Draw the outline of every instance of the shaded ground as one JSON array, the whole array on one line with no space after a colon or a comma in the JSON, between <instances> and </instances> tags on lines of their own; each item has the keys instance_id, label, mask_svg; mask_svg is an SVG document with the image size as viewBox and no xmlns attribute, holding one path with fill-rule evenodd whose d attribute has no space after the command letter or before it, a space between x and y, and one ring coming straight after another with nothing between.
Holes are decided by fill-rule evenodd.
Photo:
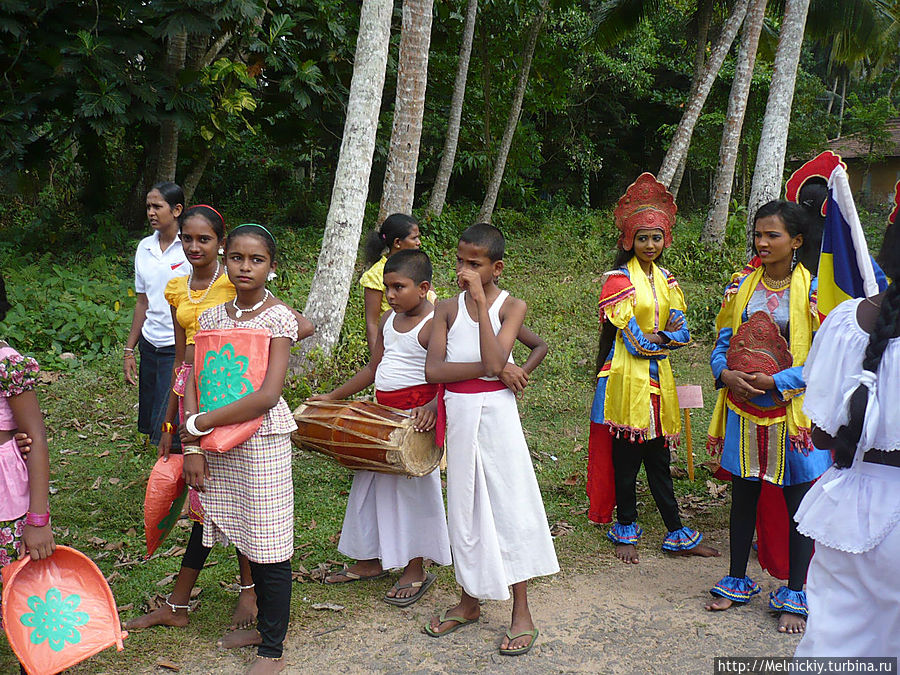
<instances>
[{"instance_id":1,"label":"shaded ground","mask_svg":"<svg viewBox=\"0 0 900 675\"><path fill-rule=\"evenodd\" d=\"M776 618L766 608L768 593L779 585L751 562L751 573L763 587L763 592L747 606L716 614L704 611L708 588L727 571L727 559L667 558L647 548L656 542L649 540L641 552L643 561L635 566L621 564L612 559L612 547L601 549L610 561L598 574L563 574L531 587L531 608L542 635L532 653L518 658L501 657L496 650L509 617L511 602L486 602L479 622L437 640L419 632L432 613L456 601L450 584L434 588L420 603L406 610L389 607L376 598L385 581L370 582L374 600L353 615L345 611L327 612L315 626L290 629L287 655L290 673L522 673L711 673L713 656L790 656L800 637L778 634ZM253 654L248 650L230 654L215 649L174 660L183 673L240 673ZM715 532L708 542L725 551L727 532ZM311 586L295 586L295 592L313 595ZM147 672L146 666L132 672Z\"/></svg>"}]
</instances>

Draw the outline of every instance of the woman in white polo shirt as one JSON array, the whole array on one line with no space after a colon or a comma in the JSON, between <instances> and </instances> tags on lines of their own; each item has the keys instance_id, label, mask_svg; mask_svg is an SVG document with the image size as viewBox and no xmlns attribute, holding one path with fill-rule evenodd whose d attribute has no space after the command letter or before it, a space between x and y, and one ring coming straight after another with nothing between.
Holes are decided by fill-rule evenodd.
<instances>
[{"instance_id":1,"label":"woman in white polo shirt","mask_svg":"<svg viewBox=\"0 0 900 675\"><path fill-rule=\"evenodd\" d=\"M150 435L150 444L158 445L174 365L175 339L170 307L164 296L164 289L170 279L188 274L190 270L178 234L178 218L184 207L183 189L173 182L162 182L154 185L148 193L146 203L148 220L154 232L139 243L135 257L135 290L137 297L131 328L124 350L124 376L129 385L139 384L138 432ZM140 354L139 377L134 351L137 346Z\"/></svg>"}]
</instances>

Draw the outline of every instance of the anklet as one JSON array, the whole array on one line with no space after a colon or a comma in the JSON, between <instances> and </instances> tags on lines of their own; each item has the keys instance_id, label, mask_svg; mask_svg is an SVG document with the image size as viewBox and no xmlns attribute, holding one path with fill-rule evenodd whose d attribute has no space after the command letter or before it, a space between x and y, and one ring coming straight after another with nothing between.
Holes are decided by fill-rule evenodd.
<instances>
[{"instance_id":1,"label":"anklet","mask_svg":"<svg viewBox=\"0 0 900 675\"><path fill-rule=\"evenodd\" d=\"M240 591L251 590L255 588L255 583L246 586L238 584Z\"/></svg>"},{"instance_id":2,"label":"anklet","mask_svg":"<svg viewBox=\"0 0 900 675\"><path fill-rule=\"evenodd\" d=\"M269 657L257 654L256 657L257 658L263 659L271 661L282 661L284 657L283 656L279 657Z\"/></svg>"},{"instance_id":3,"label":"anklet","mask_svg":"<svg viewBox=\"0 0 900 675\"><path fill-rule=\"evenodd\" d=\"M165 597L165 602L171 609L174 615L178 609L184 609L189 612L190 610L190 605L176 605L169 601L169 596Z\"/></svg>"}]
</instances>

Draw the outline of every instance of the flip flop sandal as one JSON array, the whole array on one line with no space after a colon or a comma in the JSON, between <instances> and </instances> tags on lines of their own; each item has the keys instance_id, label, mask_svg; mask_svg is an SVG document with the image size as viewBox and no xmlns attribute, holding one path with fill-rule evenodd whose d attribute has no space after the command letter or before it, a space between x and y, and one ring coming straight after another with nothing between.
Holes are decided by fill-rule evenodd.
<instances>
[{"instance_id":1,"label":"flip flop sandal","mask_svg":"<svg viewBox=\"0 0 900 675\"><path fill-rule=\"evenodd\" d=\"M339 574L347 578L341 581L329 581L327 576L323 581L326 585L335 585L360 581L374 580L387 576L388 571L384 570L380 573L376 575L362 576L349 571L349 569L346 565L341 571L330 572L328 576L333 576Z\"/></svg>"},{"instance_id":2,"label":"flip flop sandal","mask_svg":"<svg viewBox=\"0 0 900 675\"><path fill-rule=\"evenodd\" d=\"M499 654L507 656L516 656L523 655L529 652L535 644L539 634L539 630L536 628L530 631L524 631L513 636L507 628L506 635L510 642L522 636L530 635L532 638L528 644L522 647L511 649L499 648Z\"/></svg>"},{"instance_id":3,"label":"flip flop sandal","mask_svg":"<svg viewBox=\"0 0 900 675\"><path fill-rule=\"evenodd\" d=\"M430 623L423 626L423 631L428 635L432 637L437 638L444 636L468 624L475 623L479 619L467 619L462 617L448 616L447 615L448 610L443 610L439 617L439 623L443 623L447 621L453 621L458 622L456 625L448 629L439 632L432 629Z\"/></svg>"},{"instance_id":4,"label":"flip flop sandal","mask_svg":"<svg viewBox=\"0 0 900 675\"><path fill-rule=\"evenodd\" d=\"M399 598L385 595L383 599L386 603L399 607L406 607L412 605L420 599L434 582L437 577L431 573L426 573L425 580L402 585L394 584L391 590L398 591L403 589L414 588L418 589L414 595L403 598Z\"/></svg>"}]
</instances>

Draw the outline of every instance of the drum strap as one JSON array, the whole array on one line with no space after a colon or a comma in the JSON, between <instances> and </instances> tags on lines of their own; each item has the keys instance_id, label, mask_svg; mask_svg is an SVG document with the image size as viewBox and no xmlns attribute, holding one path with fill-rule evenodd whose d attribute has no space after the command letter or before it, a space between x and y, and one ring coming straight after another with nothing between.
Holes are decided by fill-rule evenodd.
<instances>
[{"instance_id":1,"label":"drum strap","mask_svg":"<svg viewBox=\"0 0 900 675\"><path fill-rule=\"evenodd\" d=\"M507 386L499 380L487 380L476 378L439 385L437 422L435 430L436 436L436 443L439 447L444 448L446 428L446 409L444 399L444 391L466 394L484 393L504 390Z\"/></svg>"}]
</instances>

